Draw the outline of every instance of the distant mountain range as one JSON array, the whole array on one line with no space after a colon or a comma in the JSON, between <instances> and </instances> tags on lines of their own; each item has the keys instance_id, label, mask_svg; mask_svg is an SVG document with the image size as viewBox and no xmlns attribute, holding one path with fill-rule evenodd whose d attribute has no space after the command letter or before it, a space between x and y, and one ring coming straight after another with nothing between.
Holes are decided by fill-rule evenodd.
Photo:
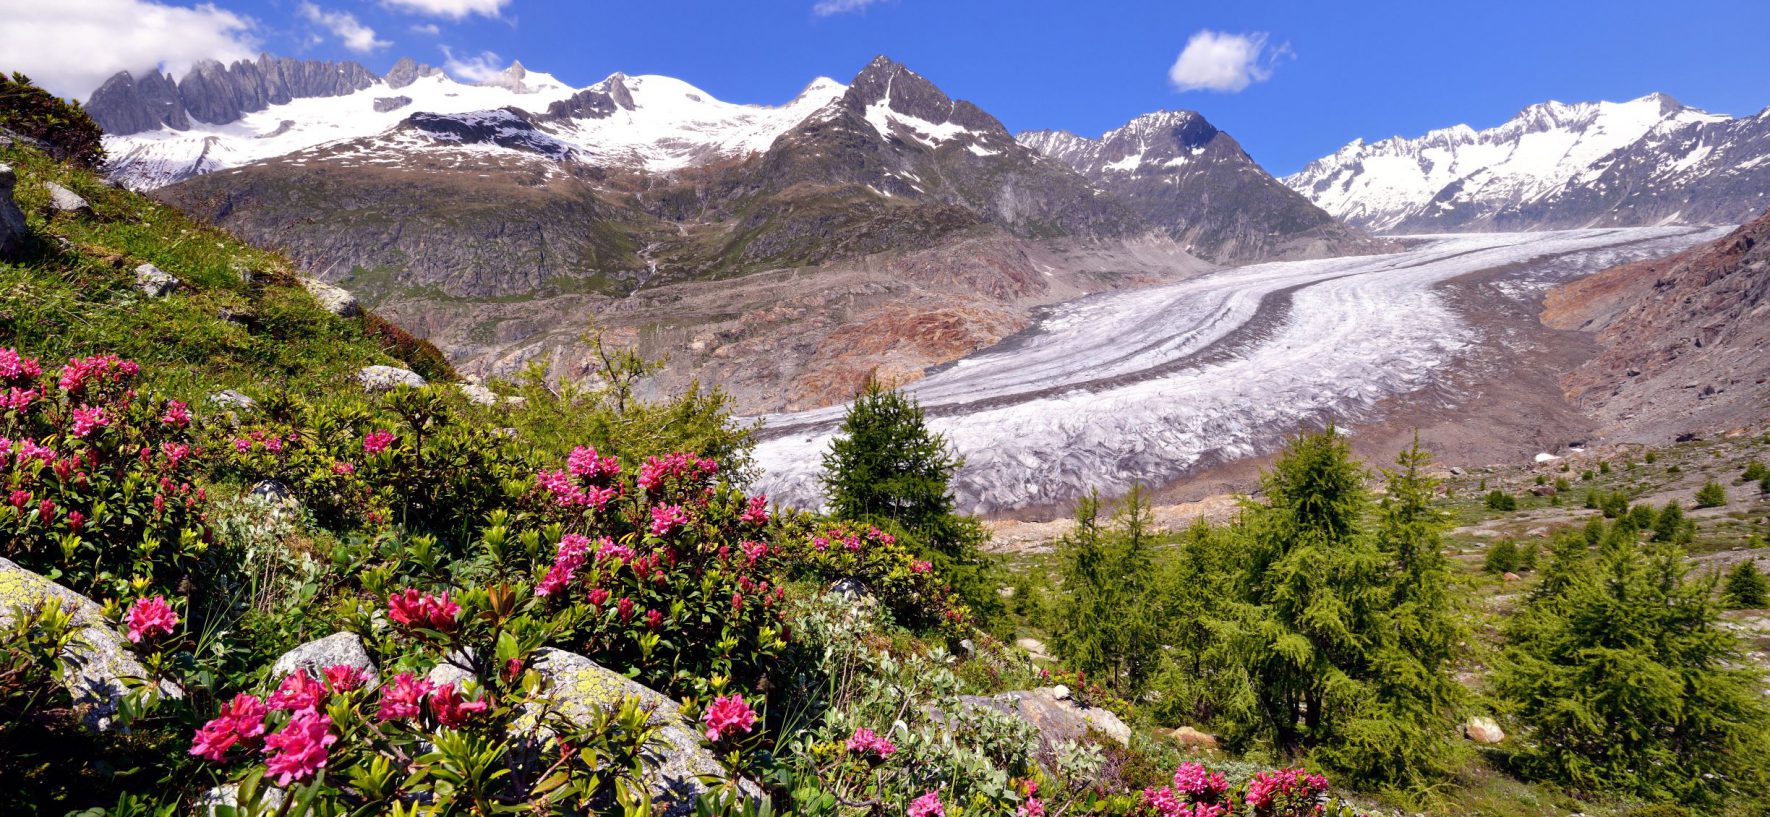
<instances>
[{"instance_id":1,"label":"distant mountain range","mask_svg":"<svg viewBox=\"0 0 1770 817\"><path fill-rule=\"evenodd\" d=\"M1689 108L1660 93L1625 102L1545 103L1530 106L1504 124L1480 132L1463 124L1431 132L1413 140L1397 137L1371 143L1357 140L1282 181L1346 223L1377 232L1410 233L1479 230L1522 230L1658 224L1736 224L1750 220L1770 207L1770 110L1740 119Z\"/></svg>"}]
</instances>

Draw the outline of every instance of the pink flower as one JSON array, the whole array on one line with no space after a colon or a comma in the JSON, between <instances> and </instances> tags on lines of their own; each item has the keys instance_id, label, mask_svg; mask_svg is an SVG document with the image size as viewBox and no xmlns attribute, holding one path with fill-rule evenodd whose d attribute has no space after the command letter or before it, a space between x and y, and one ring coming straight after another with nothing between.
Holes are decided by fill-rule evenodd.
<instances>
[{"instance_id":1,"label":"pink flower","mask_svg":"<svg viewBox=\"0 0 1770 817\"><path fill-rule=\"evenodd\" d=\"M452 632L456 625L456 618L461 608L451 600L446 592L439 596L409 588L402 592L390 595L388 602L388 617L396 623L409 627L427 627L444 632Z\"/></svg>"},{"instance_id":2,"label":"pink flower","mask_svg":"<svg viewBox=\"0 0 1770 817\"><path fill-rule=\"evenodd\" d=\"M172 400L168 402L166 410L160 419L160 423L180 428L187 427L191 419L187 404L177 400Z\"/></svg>"},{"instance_id":3,"label":"pink flower","mask_svg":"<svg viewBox=\"0 0 1770 817\"><path fill-rule=\"evenodd\" d=\"M657 490L671 480L690 482L702 481L716 473L718 468L717 463L686 452L677 452L661 457L652 456L642 465L637 484L648 492Z\"/></svg>"},{"instance_id":4,"label":"pink flower","mask_svg":"<svg viewBox=\"0 0 1770 817\"><path fill-rule=\"evenodd\" d=\"M165 442L161 443L161 452L167 459L170 467L175 468L190 455L190 446L182 443Z\"/></svg>"},{"instance_id":5,"label":"pink flower","mask_svg":"<svg viewBox=\"0 0 1770 817\"><path fill-rule=\"evenodd\" d=\"M624 562L630 563L634 561L635 554L631 547L614 542L610 537L604 537L599 540L595 558L599 562L620 558Z\"/></svg>"},{"instance_id":6,"label":"pink flower","mask_svg":"<svg viewBox=\"0 0 1770 817\"><path fill-rule=\"evenodd\" d=\"M1164 787L1158 788L1147 788L1143 791L1142 802L1145 807L1153 810L1162 817L1180 817L1182 810L1182 806L1171 787Z\"/></svg>"},{"instance_id":7,"label":"pink flower","mask_svg":"<svg viewBox=\"0 0 1770 817\"><path fill-rule=\"evenodd\" d=\"M1312 801L1327 789L1327 780L1323 776L1310 774L1301 769L1259 772L1249 781L1245 798L1247 803L1256 809L1271 807L1275 799Z\"/></svg>"},{"instance_id":8,"label":"pink flower","mask_svg":"<svg viewBox=\"0 0 1770 817\"><path fill-rule=\"evenodd\" d=\"M733 732L749 733L756 722L756 713L745 701L740 693L728 696L719 696L707 707L702 719L706 724L706 738L711 742L717 742Z\"/></svg>"},{"instance_id":9,"label":"pink flower","mask_svg":"<svg viewBox=\"0 0 1770 817\"><path fill-rule=\"evenodd\" d=\"M35 389L23 389L14 387L9 389L4 396L0 398L0 408L16 411L21 411L28 407L40 397L41 393Z\"/></svg>"},{"instance_id":10,"label":"pink flower","mask_svg":"<svg viewBox=\"0 0 1770 817\"><path fill-rule=\"evenodd\" d=\"M392 433L386 430L376 430L366 435L363 442L363 450L370 455L378 454L386 450L396 439Z\"/></svg>"},{"instance_id":11,"label":"pink flower","mask_svg":"<svg viewBox=\"0 0 1770 817\"><path fill-rule=\"evenodd\" d=\"M407 672L396 676L391 684L382 685L377 721L415 718L420 714L423 701L434 688L429 681L415 678L411 673Z\"/></svg>"},{"instance_id":12,"label":"pink flower","mask_svg":"<svg viewBox=\"0 0 1770 817\"><path fill-rule=\"evenodd\" d=\"M887 739L876 734L872 729L864 728L857 728L846 744L848 750L856 754L871 755L873 759L882 761L897 751L895 745Z\"/></svg>"},{"instance_id":13,"label":"pink flower","mask_svg":"<svg viewBox=\"0 0 1770 817\"><path fill-rule=\"evenodd\" d=\"M1201 764L1194 762L1186 762L1178 766L1172 779L1174 789L1194 800L1213 800L1227 790L1228 783L1222 774L1210 772Z\"/></svg>"},{"instance_id":14,"label":"pink flower","mask_svg":"<svg viewBox=\"0 0 1770 817\"><path fill-rule=\"evenodd\" d=\"M629 622L634 614L634 604L631 598L627 597L622 597L617 603L616 608L618 616L623 623Z\"/></svg>"},{"instance_id":15,"label":"pink flower","mask_svg":"<svg viewBox=\"0 0 1770 817\"><path fill-rule=\"evenodd\" d=\"M766 494L752 497L748 500L746 509L739 516L740 521L751 524L760 525L766 525L769 519Z\"/></svg>"},{"instance_id":16,"label":"pink flower","mask_svg":"<svg viewBox=\"0 0 1770 817\"><path fill-rule=\"evenodd\" d=\"M652 535L660 537L668 536L679 527L688 521L688 515L682 505L654 506L651 510L651 521L650 531Z\"/></svg>"},{"instance_id":17,"label":"pink flower","mask_svg":"<svg viewBox=\"0 0 1770 817\"><path fill-rule=\"evenodd\" d=\"M35 380L41 373L41 368L37 360L24 357L14 348L0 348L0 380L16 383Z\"/></svg>"},{"instance_id":18,"label":"pink flower","mask_svg":"<svg viewBox=\"0 0 1770 817\"><path fill-rule=\"evenodd\" d=\"M85 517L80 511L75 510L68 513L66 519L66 524L70 531L77 533L81 531L84 525Z\"/></svg>"},{"instance_id":19,"label":"pink flower","mask_svg":"<svg viewBox=\"0 0 1770 817\"><path fill-rule=\"evenodd\" d=\"M590 479L594 479L617 476L621 470L618 459L612 456L603 457L592 447L578 446L568 455L568 470L573 476Z\"/></svg>"},{"instance_id":20,"label":"pink flower","mask_svg":"<svg viewBox=\"0 0 1770 817\"><path fill-rule=\"evenodd\" d=\"M81 359L71 359L62 371L58 383L64 391L79 392L90 382L119 382L138 373L140 367L132 361L124 360L113 355L103 354Z\"/></svg>"},{"instance_id":21,"label":"pink flower","mask_svg":"<svg viewBox=\"0 0 1770 817\"><path fill-rule=\"evenodd\" d=\"M368 677L365 671L355 666L341 664L324 668L323 672L327 685L332 692L339 693L351 691L362 687L367 683Z\"/></svg>"},{"instance_id":22,"label":"pink flower","mask_svg":"<svg viewBox=\"0 0 1770 817\"><path fill-rule=\"evenodd\" d=\"M744 554L747 561L752 565L767 555L768 551L768 547L765 543L749 540L745 540L740 543L740 548Z\"/></svg>"},{"instance_id":23,"label":"pink flower","mask_svg":"<svg viewBox=\"0 0 1770 817\"><path fill-rule=\"evenodd\" d=\"M663 617L662 612L654 608L647 611L646 616L648 629L657 630L661 625L663 621Z\"/></svg>"},{"instance_id":24,"label":"pink flower","mask_svg":"<svg viewBox=\"0 0 1770 817\"><path fill-rule=\"evenodd\" d=\"M932 570L932 566L931 562L923 560L913 560L911 564L911 572L917 574L929 574Z\"/></svg>"},{"instance_id":25,"label":"pink flower","mask_svg":"<svg viewBox=\"0 0 1770 817\"><path fill-rule=\"evenodd\" d=\"M350 476L355 474L356 470L355 466L348 462L340 461L332 464L330 470L334 475L343 476Z\"/></svg>"},{"instance_id":26,"label":"pink flower","mask_svg":"<svg viewBox=\"0 0 1770 817\"><path fill-rule=\"evenodd\" d=\"M557 547L553 565L536 588L535 595L541 597L550 596L559 592L569 585L578 569L587 561L590 542L587 537L577 534L564 534Z\"/></svg>"},{"instance_id":27,"label":"pink flower","mask_svg":"<svg viewBox=\"0 0 1770 817\"><path fill-rule=\"evenodd\" d=\"M338 740L330 732L331 721L328 716L312 709L296 712L283 729L265 739L266 777L276 776L279 786L288 786L291 782L305 780L311 777L326 764L328 757L327 748Z\"/></svg>"},{"instance_id":28,"label":"pink flower","mask_svg":"<svg viewBox=\"0 0 1770 817\"><path fill-rule=\"evenodd\" d=\"M128 639L133 643L139 643L143 641L172 634L179 620L176 614L163 596L156 596L149 598L138 598L131 606L125 615Z\"/></svg>"},{"instance_id":29,"label":"pink flower","mask_svg":"<svg viewBox=\"0 0 1770 817\"><path fill-rule=\"evenodd\" d=\"M1019 806L1017 810L1018 817L1044 817L1045 813L1044 803L1037 798L1028 796Z\"/></svg>"},{"instance_id":30,"label":"pink flower","mask_svg":"<svg viewBox=\"0 0 1770 817\"><path fill-rule=\"evenodd\" d=\"M190 751L191 755L205 758L213 762L222 762L227 750L242 740L251 741L263 736L265 729L263 720L268 711L263 701L253 695L241 694L235 697L219 715L197 730Z\"/></svg>"},{"instance_id":31,"label":"pink flower","mask_svg":"<svg viewBox=\"0 0 1770 817\"><path fill-rule=\"evenodd\" d=\"M590 590L588 597L589 604L594 607L598 607L607 602L611 595L609 591L601 587L597 587Z\"/></svg>"},{"instance_id":32,"label":"pink flower","mask_svg":"<svg viewBox=\"0 0 1770 817\"><path fill-rule=\"evenodd\" d=\"M310 675L303 667L285 678L269 698L268 705L273 709L294 711L316 709L324 702L327 694L326 687Z\"/></svg>"},{"instance_id":33,"label":"pink flower","mask_svg":"<svg viewBox=\"0 0 1770 817\"><path fill-rule=\"evenodd\" d=\"M925 794L913 800L906 812L907 817L945 817L944 807L937 792L928 790Z\"/></svg>"},{"instance_id":34,"label":"pink flower","mask_svg":"<svg viewBox=\"0 0 1770 817\"><path fill-rule=\"evenodd\" d=\"M467 700L462 697L454 684L445 684L435 688L429 693L428 701L431 712L440 725L451 728L458 728L466 724L471 715L485 712L488 704L482 700Z\"/></svg>"},{"instance_id":35,"label":"pink flower","mask_svg":"<svg viewBox=\"0 0 1770 817\"><path fill-rule=\"evenodd\" d=\"M71 430L75 437L84 438L95 429L110 426L111 418L107 416L102 407L93 407L82 405L73 410Z\"/></svg>"}]
</instances>

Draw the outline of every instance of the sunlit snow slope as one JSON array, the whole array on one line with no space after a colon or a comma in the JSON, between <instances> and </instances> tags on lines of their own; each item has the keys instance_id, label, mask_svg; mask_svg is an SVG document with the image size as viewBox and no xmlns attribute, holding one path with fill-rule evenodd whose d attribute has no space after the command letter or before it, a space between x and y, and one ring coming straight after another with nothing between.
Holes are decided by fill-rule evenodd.
<instances>
[{"instance_id":1,"label":"sunlit snow slope","mask_svg":"<svg viewBox=\"0 0 1770 817\"><path fill-rule=\"evenodd\" d=\"M946 435L967 461L954 485L961 510L984 513L1067 502L1095 487L1112 496L1136 484L1163 485L1199 467L1266 452L1299 426L1330 420L1347 425L1374 419L1380 400L1425 388L1460 356L1475 353L1483 338L1454 312L1434 286L1468 273L1505 267L1518 280L1573 277L1634 257L1666 254L1717 234L1698 228L1631 228L1534 233L1440 236L1411 251L1396 254L1263 264L1223 270L1173 285L1093 297L1061 306L1031 331L905 387L927 409L933 429ZM759 485L778 501L804 508L819 505L818 466L845 406L767 417L757 460L766 473Z\"/></svg>"}]
</instances>

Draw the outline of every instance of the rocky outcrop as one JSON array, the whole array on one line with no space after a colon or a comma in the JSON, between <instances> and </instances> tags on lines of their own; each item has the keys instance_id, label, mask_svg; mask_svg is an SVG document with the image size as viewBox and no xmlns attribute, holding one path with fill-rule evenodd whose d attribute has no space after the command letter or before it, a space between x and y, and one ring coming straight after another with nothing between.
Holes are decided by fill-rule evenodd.
<instances>
[{"instance_id":1,"label":"rocky outcrop","mask_svg":"<svg viewBox=\"0 0 1770 817\"><path fill-rule=\"evenodd\" d=\"M1607 423L1606 434L1625 441L1668 442L1681 434L1723 431L1763 420L1762 406L1770 403L1770 275L1770 213L1721 238L1665 258L1619 266L1556 288L1545 296L1542 321L1551 328L1595 332L1601 353L1564 377L1561 383L1568 397Z\"/></svg>"},{"instance_id":2,"label":"rocky outcrop","mask_svg":"<svg viewBox=\"0 0 1770 817\"><path fill-rule=\"evenodd\" d=\"M704 775L723 775L723 770L674 701L580 655L553 649L542 649L533 665L547 683L549 701L574 726L591 723L597 712L614 710L631 697L651 712L650 724L658 728L659 748L655 764L650 768L652 797L662 805L665 814L678 815L692 813L692 801L707 790L698 778ZM760 798L760 790L750 786L749 795Z\"/></svg>"},{"instance_id":3,"label":"rocky outcrop","mask_svg":"<svg viewBox=\"0 0 1770 817\"><path fill-rule=\"evenodd\" d=\"M16 182L16 176L10 165L0 164L0 259L9 259L14 257L21 251L28 236L28 228L24 215L15 202L14 193Z\"/></svg>"},{"instance_id":4,"label":"rocky outcrop","mask_svg":"<svg viewBox=\"0 0 1770 817\"><path fill-rule=\"evenodd\" d=\"M373 103L373 109L379 113L388 112L402 108L412 104L412 97L401 95L390 97L377 97Z\"/></svg>"},{"instance_id":5,"label":"rocky outcrop","mask_svg":"<svg viewBox=\"0 0 1770 817\"><path fill-rule=\"evenodd\" d=\"M1230 137L1193 111L1160 111L1138 117L1095 140L1060 131L1036 131L1019 134L1019 142L1071 168L1198 255L1222 264L1272 258L1311 257L1380 251L1385 245L1356 229L1347 226L1266 172Z\"/></svg>"},{"instance_id":6,"label":"rocky outcrop","mask_svg":"<svg viewBox=\"0 0 1770 817\"><path fill-rule=\"evenodd\" d=\"M361 313L360 305L356 297L345 289L309 277L302 277L298 279L302 287L312 295L322 308L340 317L355 317Z\"/></svg>"},{"instance_id":7,"label":"rocky outcrop","mask_svg":"<svg viewBox=\"0 0 1770 817\"><path fill-rule=\"evenodd\" d=\"M374 365L362 368L356 377L367 392L384 392L399 387L423 388L426 384L425 378L407 369L384 365Z\"/></svg>"},{"instance_id":8,"label":"rocky outcrop","mask_svg":"<svg viewBox=\"0 0 1770 817\"><path fill-rule=\"evenodd\" d=\"M255 61L241 60L225 66L213 59L198 63L175 84L170 77L155 70L138 80L126 71L113 76L92 93L84 108L109 135L125 135L166 127L185 130L193 120L214 124L228 124L244 115L299 98L342 96L368 87L379 79L359 63L303 60L262 55Z\"/></svg>"},{"instance_id":9,"label":"rocky outcrop","mask_svg":"<svg viewBox=\"0 0 1770 817\"><path fill-rule=\"evenodd\" d=\"M181 283L179 279L150 263L144 263L135 268L135 285L140 292L150 298L164 297L176 289Z\"/></svg>"},{"instance_id":10,"label":"rocky outcrop","mask_svg":"<svg viewBox=\"0 0 1770 817\"><path fill-rule=\"evenodd\" d=\"M429 65L418 63L408 57L401 57L393 66L383 78L389 88L398 89L406 87L421 78L440 75L444 72L440 69Z\"/></svg>"},{"instance_id":11,"label":"rocky outcrop","mask_svg":"<svg viewBox=\"0 0 1770 817\"><path fill-rule=\"evenodd\" d=\"M1057 745L1067 741L1079 741L1091 731L1101 734L1122 745L1129 745L1131 730L1116 714L1103 708L1088 706L1075 701L1066 688L1060 686L1026 691L1007 692L991 696L960 696L959 701L966 706L987 708L1020 718L1035 727L1047 745Z\"/></svg>"},{"instance_id":12,"label":"rocky outcrop","mask_svg":"<svg viewBox=\"0 0 1770 817\"><path fill-rule=\"evenodd\" d=\"M362 670L372 682L379 678L378 671L369 655L360 636L347 632L339 632L325 637L307 642L286 652L273 663L271 674L274 679L279 679L305 668L312 676L319 677L325 668L340 665L349 666Z\"/></svg>"},{"instance_id":13,"label":"rocky outcrop","mask_svg":"<svg viewBox=\"0 0 1770 817\"><path fill-rule=\"evenodd\" d=\"M9 622L22 611L40 610L54 605L71 616L70 624L78 630L78 636L62 651L63 667L60 678L87 728L97 731L108 730L123 700L132 688L142 684L154 695L182 699L182 688L168 680L153 680L148 669L135 657L127 640L117 631L96 602L0 557L0 622Z\"/></svg>"}]
</instances>

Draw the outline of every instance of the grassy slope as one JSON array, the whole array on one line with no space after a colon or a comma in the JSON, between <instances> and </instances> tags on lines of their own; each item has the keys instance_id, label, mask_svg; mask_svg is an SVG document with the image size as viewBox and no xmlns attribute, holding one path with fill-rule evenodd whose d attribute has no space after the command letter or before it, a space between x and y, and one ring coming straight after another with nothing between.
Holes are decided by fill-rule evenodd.
<instances>
[{"instance_id":1,"label":"grassy slope","mask_svg":"<svg viewBox=\"0 0 1770 817\"><path fill-rule=\"evenodd\" d=\"M248 246L222 231L202 225L149 198L103 184L95 175L57 164L33 149L14 144L0 149L0 162L12 165L18 177L15 199L26 214L34 237L20 259L0 263L0 344L15 346L53 366L71 356L110 351L140 361L152 384L194 400L217 388L233 388L255 395L279 388L322 393L354 388L351 377L359 367L376 363L408 365L422 345L401 346L364 332L373 321L340 319L321 309L296 280L296 268L284 257ZM134 268L151 262L186 284L168 298L148 299L134 289ZM61 183L89 200L95 213L82 217L51 213L45 181Z\"/></svg>"}]
</instances>

